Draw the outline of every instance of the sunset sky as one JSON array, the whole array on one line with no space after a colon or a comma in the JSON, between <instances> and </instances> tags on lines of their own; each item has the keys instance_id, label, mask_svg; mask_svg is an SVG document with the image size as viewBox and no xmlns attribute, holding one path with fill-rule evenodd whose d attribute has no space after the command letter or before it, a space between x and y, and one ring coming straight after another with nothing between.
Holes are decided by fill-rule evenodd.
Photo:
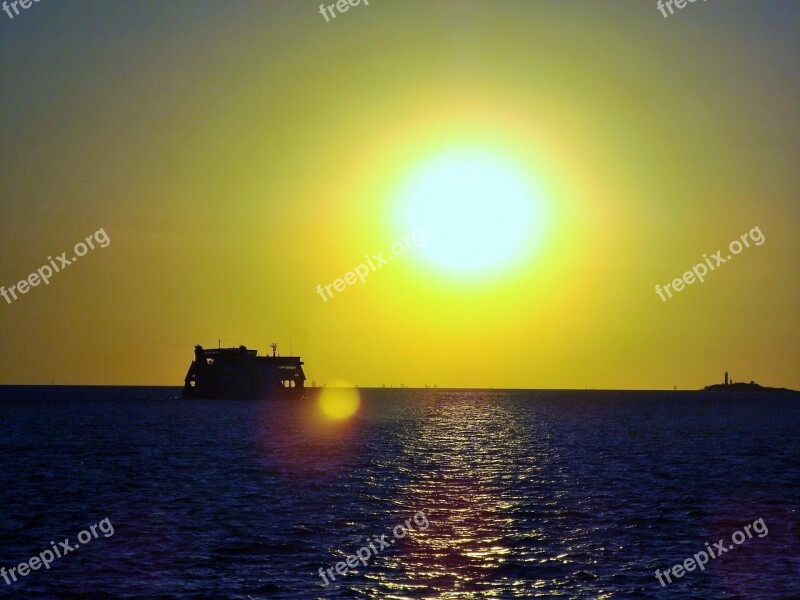
<instances>
[{"instance_id":1,"label":"sunset sky","mask_svg":"<svg viewBox=\"0 0 800 600\"><path fill-rule=\"evenodd\" d=\"M9 304L0 297L0 384L182 385L195 345L245 345L264 351L272 341L303 358L309 382L455 387L687 389L718 382L727 368L735 379L800 389L800 2L697 1L665 20L652 1L369 0L326 23L316 1L41 1L12 19L0 12L0 285L8 288L101 228L111 240ZM664 303L653 290L670 282L757 226L765 238ZM418 228L428 240L324 301L317 291L394 244Z\"/></svg>"}]
</instances>

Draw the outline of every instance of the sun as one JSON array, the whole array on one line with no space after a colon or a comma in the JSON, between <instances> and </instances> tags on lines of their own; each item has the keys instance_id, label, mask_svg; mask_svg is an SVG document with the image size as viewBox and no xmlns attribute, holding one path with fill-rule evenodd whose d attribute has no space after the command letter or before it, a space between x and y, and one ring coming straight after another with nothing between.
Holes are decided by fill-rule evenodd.
<instances>
[{"instance_id":1,"label":"sun","mask_svg":"<svg viewBox=\"0 0 800 600\"><path fill-rule=\"evenodd\" d=\"M530 175L511 158L483 150L471 149L442 153L428 160L409 177L401 188L398 201L410 226L423 230L428 242L424 249L425 256L438 266L451 271L472 273L499 268L524 259L530 249L539 242L544 225L544 212L541 193Z\"/></svg>"}]
</instances>

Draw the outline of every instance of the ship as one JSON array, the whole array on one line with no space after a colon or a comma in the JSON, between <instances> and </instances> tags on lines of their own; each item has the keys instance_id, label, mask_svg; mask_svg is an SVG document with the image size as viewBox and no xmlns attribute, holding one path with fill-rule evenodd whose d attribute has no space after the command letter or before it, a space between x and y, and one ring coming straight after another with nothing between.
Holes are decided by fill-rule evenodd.
<instances>
[{"instance_id":1,"label":"ship","mask_svg":"<svg viewBox=\"0 0 800 600\"><path fill-rule=\"evenodd\" d=\"M199 345L195 346L195 356L186 375L182 394L183 398L200 399L264 399L276 396L302 397L306 378L302 366L304 364L298 356L280 356L277 352L277 343L272 343L272 356L259 356L258 351L244 346L229 348L206 349Z\"/></svg>"}]
</instances>

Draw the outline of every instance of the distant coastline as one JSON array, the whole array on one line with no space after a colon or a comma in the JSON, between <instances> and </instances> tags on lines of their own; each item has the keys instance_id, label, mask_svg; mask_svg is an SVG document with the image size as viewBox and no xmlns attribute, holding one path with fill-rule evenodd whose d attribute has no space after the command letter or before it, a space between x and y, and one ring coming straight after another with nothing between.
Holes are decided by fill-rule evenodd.
<instances>
[{"instance_id":1,"label":"distant coastline","mask_svg":"<svg viewBox=\"0 0 800 600\"><path fill-rule=\"evenodd\" d=\"M382 397L393 396L397 394L424 392L434 398L449 393L480 392L520 394L525 393L539 394L553 398L562 398L570 396L599 399L631 399L641 395L641 400L694 399L698 400L726 398L735 399L758 399L796 396L800 401L800 391L784 388L764 387L754 383L716 384L700 389L613 389L559 388L555 389L517 388L465 388L359 387L358 390ZM46 399L62 402L107 400L112 399L123 401L152 400L180 400L182 386L44 385L22 385L6 384L0 386L0 401L20 401ZM314 398L325 387L305 388L306 396ZM201 400L186 400L194 403Z\"/></svg>"}]
</instances>

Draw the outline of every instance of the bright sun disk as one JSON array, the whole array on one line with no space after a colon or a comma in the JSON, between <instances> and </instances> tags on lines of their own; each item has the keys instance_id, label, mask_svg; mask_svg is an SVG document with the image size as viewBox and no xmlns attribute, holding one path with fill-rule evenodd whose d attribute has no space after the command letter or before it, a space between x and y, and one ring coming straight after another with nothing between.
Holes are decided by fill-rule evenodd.
<instances>
[{"instance_id":1,"label":"bright sun disk","mask_svg":"<svg viewBox=\"0 0 800 600\"><path fill-rule=\"evenodd\" d=\"M524 170L512 161L499 155L479 150L447 152L427 162L410 177L401 189L399 201L405 208L407 219L411 226L423 230L428 242L424 249L425 256L440 267L461 272L486 270L523 258L527 250L539 239L544 220L540 193Z\"/></svg>"}]
</instances>

